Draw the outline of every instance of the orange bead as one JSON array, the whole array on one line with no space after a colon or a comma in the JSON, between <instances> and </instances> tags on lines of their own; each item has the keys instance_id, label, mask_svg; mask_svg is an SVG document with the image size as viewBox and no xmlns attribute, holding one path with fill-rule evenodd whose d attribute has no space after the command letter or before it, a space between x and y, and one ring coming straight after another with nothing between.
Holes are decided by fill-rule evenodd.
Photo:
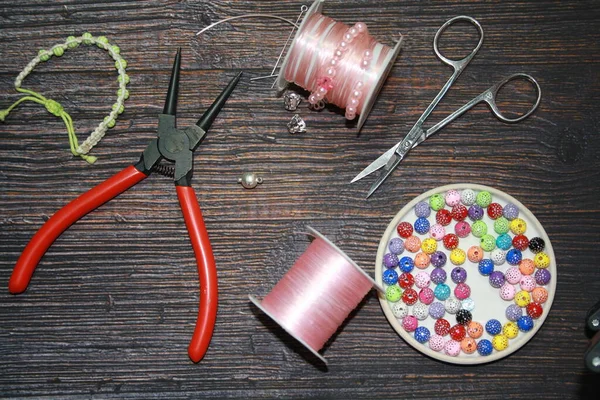
<instances>
[{"instance_id":1,"label":"orange bead","mask_svg":"<svg viewBox=\"0 0 600 400\"><path fill-rule=\"evenodd\" d=\"M463 352L467 354L471 354L475 352L477 348L477 344L475 340L474 339L470 337L465 337L461 342L461 348Z\"/></svg>"},{"instance_id":2,"label":"orange bead","mask_svg":"<svg viewBox=\"0 0 600 400\"><path fill-rule=\"evenodd\" d=\"M468 258L470 262L476 263L480 262L483 259L484 253L483 249L479 246L471 246L468 250Z\"/></svg>"},{"instance_id":3,"label":"orange bead","mask_svg":"<svg viewBox=\"0 0 600 400\"><path fill-rule=\"evenodd\" d=\"M467 330L468 335L472 338L477 339L481 337L484 331L483 326L479 323L475 321L471 321L468 325Z\"/></svg>"},{"instance_id":4,"label":"orange bead","mask_svg":"<svg viewBox=\"0 0 600 400\"><path fill-rule=\"evenodd\" d=\"M405 248L409 251L415 253L420 250L421 246L421 240L417 237L413 235L414 236L409 236L405 241Z\"/></svg>"},{"instance_id":5,"label":"orange bead","mask_svg":"<svg viewBox=\"0 0 600 400\"><path fill-rule=\"evenodd\" d=\"M420 252L415 256L414 263L416 267L420 269L424 269L428 267L430 263L430 256L422 252Z\"/></svg>"},{"instance_id":6,"label":"orange bead","mask_svg":"<svg viewBox=\"0 0 600 400\"><path fill-rule=\"evenodd\" d=\"M519 264L519 269L522 275L529 275L533 274L535 270L535 266L533 260L529 259L523 259Z\"/></svg>"},{"instance_id":7,"label":"orange bead","mask_svg":"<svg viewBox=\"0 0 600 400\"><path fill-rule=\"evenodd\" d=\"M548 293L546 289L542 287L538 287L533 290L532 295L534 302L542 304L546 302L548 298Z\"/></svg>"}]
</instances>

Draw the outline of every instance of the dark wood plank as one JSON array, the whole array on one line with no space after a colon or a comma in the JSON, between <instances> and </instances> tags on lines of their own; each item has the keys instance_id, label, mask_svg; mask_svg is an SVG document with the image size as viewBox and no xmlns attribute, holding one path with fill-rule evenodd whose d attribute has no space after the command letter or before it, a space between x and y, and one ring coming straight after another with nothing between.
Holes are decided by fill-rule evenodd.
<instances>
[{"instance_id":1,"label":"dark wood plank","mask_svg":"<svg viewBox=\"0 0 600 400\"><path fill-rule=\"evenodd\" d=\"M36 105L19 106L0 126L0 281L7 282L14 264L26 243L47 218L69 201L131 163L154 134L175 47L182 46L184 58L179 107L180 125L191 123L239 68L248 72L196 155L195 185L212 241L219 270L220 293L218 322L209 354L198 366L189 361L186 352L197 314L198 286L194 258L171 182L155 176L95 211L66 231L45 255L26 294L0 294L0 396L10 398L273 398L597 398L600 379L584 370L582 356L588 343L583 331L583 316L600 294L600 271L596 265L600 215L598 196L600 165L599 115L600 5L595 1L328 1L324 13L349 24L358 16L381 41L390 45L401 31L405 36L404 48L360 137L336 111L301 112L309 127L307 134L290 136L284 127L290 117L267 83L249 83L248 77L269 72L289 29L286 25L264 20L236 21L198 38L194 32L221 18L250 12L271 13L295 19L302 1L40 1L27 0L18 2L0 1L0 107L18 99L12 84L19 71L40 49L85 31L109 36L129 63L131 97L119 121L92 153L100 158L94 167L70 156L63 124ZM388 325L373 294L367 297L325 350L330 366L325 371L289 336L249 305L247 294L265 295L305 248L307 240L295 234L309 224L326 234L371 273L380 236L395 213L414 196L444 183L483 183L511 193L535 213L553 241L560 270L556 300L544 326L529 344L503 361L476 367L460 367L431 360L406 345ZM442 22L457 14L472 15L482 23L486 36L483 48L431 118L438 120L502 77L515 72L527 72L539 79L544 97L537 112L522 124L504 125L481 105L417 148L371 200L363 200L370 182L347 185L354 175L408 130L451 73L435 56L430 43ZM94 128L113 103L117 76L108 57L97 49L79 49L38 67L25 84L62 102L74 119L81 139ZM266 181L254 191L244 191L235 181L245 171L258 171ZM450 52L466 47L472 38L456 36L444 41Z\"/></svg>"}]
</instances>

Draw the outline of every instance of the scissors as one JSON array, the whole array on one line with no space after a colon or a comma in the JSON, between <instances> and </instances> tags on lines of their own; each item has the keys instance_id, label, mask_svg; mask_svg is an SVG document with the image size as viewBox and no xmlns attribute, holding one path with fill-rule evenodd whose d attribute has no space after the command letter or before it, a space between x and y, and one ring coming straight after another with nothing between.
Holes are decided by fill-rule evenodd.
<instances>
[{"instance_id":1,"label":"scissors","mask_svg":"<svg viewBox=\"0 0 600 400\"><path fill-rule=\"evenodd\" d=\"M351 184L382 168L381 173L368 192L367 198L372 195L399 164L409 151L420 144L429 137L476 105L483 102L487 103L495 117L506 123L516 123L526 118L534 112L541 100L541 90L539 84L532 76L522 73L517 73L509 76L487 89L444 119L427 130L423 129L423 124L453 84L478 52L483 42L484 36L483 29L477 20L468 16L457 16L444 23L437 32L434 38L433 45L436 55L445 63L453 68L454 72L403 140L399 142L374 161L356 176L351 182ZM438 46L440 36L448 27L459 21L465 21L474 25L480 34L479 42L469 55L459 60L452 60L447 58L440 53ZM524 114L515 118L510 118L502 114L497 105L496 98L500 89L509 82L515 80L526 80L532 83L536 90L537 98L532 107Z\"/></svg>"}]
</instances>

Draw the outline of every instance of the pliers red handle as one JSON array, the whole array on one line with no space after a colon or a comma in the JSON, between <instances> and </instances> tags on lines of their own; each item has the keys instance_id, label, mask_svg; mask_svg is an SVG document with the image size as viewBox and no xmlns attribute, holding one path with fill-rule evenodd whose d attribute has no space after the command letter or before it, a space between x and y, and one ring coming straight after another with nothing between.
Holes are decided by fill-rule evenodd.
<instances>
[{"instance_id":1,"label":"pliers red handle","mask_svg":"<svg viewBox=\"0 0 600 400\"><path fill-rule=\"evenodd\" d=\"M176 128L176 108L181 57L179 49L175 60L163 113L159 115L158 138L152 140L143 153L138 163L128 167L74 200L53 215L31 239L16 264L9 282L9 291L14 294L25 291L40 260L51 245L68 227L90 212L146 178L158 165L164 159L175 163L174 176L177 194L197 262L200 287L200 301L197 322L188 350L189 357L195 362L201 361L210 345L216 319L218 296L216 265L209 238L195 193L190 184L193 171L193 152L197 147L240 79L241 73L233 79L195 125L181 130Z\"/></svg>"}]
</instances>

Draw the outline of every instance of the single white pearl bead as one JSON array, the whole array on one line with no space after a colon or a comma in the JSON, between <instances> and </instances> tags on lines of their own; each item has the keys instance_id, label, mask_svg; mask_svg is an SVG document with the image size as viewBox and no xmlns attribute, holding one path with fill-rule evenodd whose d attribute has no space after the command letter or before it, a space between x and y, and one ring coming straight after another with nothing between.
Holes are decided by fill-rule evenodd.
<instances>
[{"instance_id":1,"label":"single white pearl bead","mask_svg":"<svg viewBox=\"0 0 600 400\"><path fill-rule=\"evenodd\" d=\"M359 100L355 98L351 98L349 104L354 107L357 107L359 103Z\"/></svg>"},{"instance_id":2,"label":"single white pearl bead","mask_svg":"<svg viewBox=\"0 0 600 400\"><path fill-rule=\"evenodd\" d=\"M337 66L339 59L337 59L334 57L335 58L331 59L329 64L333 67Z\"/></svg>"},{"instance_id":3,"label":"single white pearl bead","mask_svg":"<svg viewBox=\"0 0 600 400\"><path fill-rule=\"evenodd\" d=\"M342 51L338 49L336 49L336 51L334 53L334 58L336 58L336 57L340 60L343 55L343 51Z\"/></svg>"},{"instance_id":4,"label":"single white pearl bead","mask_svg":"<svg viewBox=\"0 0 600 400\"><path fill-rule=\"evenodd\" d=\"M370 63L368 60L363 60L361 63L361 67L364 69L368 67Z\"/></svg>"},{"instance_id":5,"label":"single white pearl bead","mask_svg":"<svg viewBox=\"0 0 600 400\"><path fill-rule=\"evenodd\" d=\"M352 41L354 37L348 32L343 35L343 40L349 43L352 42Z\"/></svg>"},{"instance_id":6,"label":"single white pearl bead","mask_svg":"<svg viewBox=\"0 0 600 400\"><path fill-rule=\"evenodd\" d=\"M345 41L341 41L339 44L339 45L338 49L342 51L343 52L347 51L349 46L347 45L349 44Z\"/></svg>"},{"instance_id":7,"label":"single white pearl bead","mask_svg":"<svg viewBox=\"0 0 600 400\"><path fill-rule=\"evenodd\" d=\"M318 94L326 95L325 94L327 93L327 89L324 87L322 86L318 88Z\"/></svg>"},{"instance_id":8,"label":"single white pearl bead","mask_svg":"<svg viewBox=\"0 0 600 400\"><path fill-rule=\"evenodd\" d=\"M309 103L311 104L315 104L319 101L318 100L314 94L311 94L308 98Z\"/></svg>"},{"instance_id":9,"label":"single white pearl bead","mask_svg":"<svg viewBox=\"0 0 600 400\"><path fill-rule=\"evenodd\" d=\"M336 69L332 67L329 67L326 71L326 75L330 77L334 77L336 74Z\"/></svg>"},{"instance_id":10,"label":"single white pearl bead","mask_svg":"<svg viewBox=\"0 0 600 400\"><path fill-rule=\"evenodd\" d=\"M364 55L363 53L363 58L369 60L371 59L373 55L371 51L372 50L365 50Z\"/></svg>"},{"instance_id":11,"label":"single white pearl bead","mask_svg":"<svg viewBox=\"0 0 600 400\"><path fill-rule=\"evenodd\" d=\"M315 103L323 99L325 94L326 93L323 93L319 91L317 91L314 95L317 101Z\"/></svg>"},{"instance_id":12,"label":"single white pearl bead","mask_svg":"<svg viewBox=\"0 0 600 400\"><path fill-rule=\"evenodd\" d=\"M348 106L346 109L346 113L349 113L354 114L356 112L356 108L352 106Z\"/></svg>"},{"instance_id":13,"label":"single white pearl bead","mask_svg":"<svg viewBox=\"0 0 600 400\"><path fill-rule=\"evenodd\" d=\"M355 88L355 89L360 90L364 87L364 83L361 81L360 81L356 83Z\"/></svg>"},{"instance_id":14,"label":"single white pearl bead","mask_svg":"<svg viewBox=\"0 0 600 400\"><path fill-rule=\"evenodd\" d=\"M353 28L350 28L348 32L354 37L356 37L357 36L359 32L358 31L355 27L351 27Z\"/></svg>"},{"instance_id":15,"label":"single white pearl bead","mask_svg":"<svg viewBox=\"0 0 600 400\"><path fill-rule=\"evenodd\" d=\"M361 22L357 22L355 25L355 27L360 33L364 33L367 29L367 27L365 23Z\"/></svg>"},{"instance_id":16,"label":"single white pearl bead","mask_svg":"<svg viewBox=\"0 0 600 400\"><path fill-rule=\"evenodd\" d=\"M362 91L358 90L354 90L352 93L352 97L357 98L361 98L362 96Z\"/></svg>"}]
</instances>

